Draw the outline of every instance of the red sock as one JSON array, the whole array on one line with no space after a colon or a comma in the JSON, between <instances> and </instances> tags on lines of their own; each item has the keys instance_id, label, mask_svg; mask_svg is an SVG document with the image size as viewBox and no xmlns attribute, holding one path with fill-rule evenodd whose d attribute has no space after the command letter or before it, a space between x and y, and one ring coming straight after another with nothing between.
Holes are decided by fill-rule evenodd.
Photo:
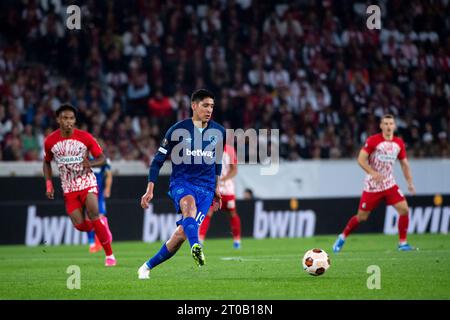
<instances>
[{"instance_id":1,"label":"red sock","mask_svg":"<svg viewBox=\"0 0 450 320\"><path fill-rule=\"evenodd\" d=\"M93 220L92 223L94 227L95 232L102 245L105 252L106 256L108 256L112 254L111 241L111 239L107 228L103 220L104 219L98 218L100 219Z\"/></svg>"},{"instance_id":2,"label":"red sock","mask_svg":"<svg viewBox=\"0 0 450 320\"><path fill-rule=\"evenodd\" d=\"M206 236L207 231L208 231L211 219L212 218L208 215L206 215L204 219L199 228L199 238L200 240L204 240Z\"/></svg>"},{"instance_id":3,"label":"red sock","mask_svg":"<svg viewBox=\"0 0 450 320\"><path fill-rule=\"evenodd\" d=\"M231 225L231 229L232 235L234 240L240 240L241 236L241 223L239 215L236 213L232 216L231 217L230 221Z\"/></svg>"},{"instance_id":4,"label":"red sock","mask_svg":"<svg viewBox=\"0 0 450 320\"><path fill-rule=\"evenodd\" d=\"M406 242L407 236L407 232L409 224L409 215L407 214L403 215L400 215L399 217L398 224L398 228L399 238L400 242Z\"/></svg>"},{"instance_id":5,"label":"red sock","mask_svg":"<svg viewBox=\"0 0 450 320\"><path fill-rule=\"evenodd\" d=\"M112 234L110 230L107 217L103 215L101 215L100 218L101 219L103 220L104 224L107 229L109 238L110 238L110 242L112 242L113 238L112 239Z\"/></svg>"},{"instance_id":6,"label":"red sock","mask_svg":"<svg viewBox=\"0 0 450 320\"><path fill-rule=\"evenodd\" d=\"M76 225L73 226L77 229L77 230L85 232L89 232L93 230L93 225L91 221L86 219L86 220L83 221L83 223Z\"/></svg>"},{"instance_id":7,"label":"red sock","mask_svg":"<svg viewBox=\"0 0 450 320\"><path fill-rule=\"evenodd\" d=\"M343 232L344 237L346 237L359 225L359 221L356 215L351 218L350 219L347 224Z\"/></svg>"}]
</instances>

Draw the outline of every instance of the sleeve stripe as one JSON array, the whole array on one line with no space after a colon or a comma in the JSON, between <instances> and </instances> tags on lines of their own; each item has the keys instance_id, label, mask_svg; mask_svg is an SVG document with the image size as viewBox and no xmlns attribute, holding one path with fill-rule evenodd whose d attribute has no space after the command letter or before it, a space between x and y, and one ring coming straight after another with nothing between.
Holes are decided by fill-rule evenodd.
<instances>
[{"instance_id":1,"label":"sleeve stripe","mask_svg":"<svg viewBox=\"0 0 450 320\"><path fill-rule=\"evenodd\" d=\"M160 152L164 154L167 154L167 150L161 147L157 150Z\"/></svg>"}]
</instances>

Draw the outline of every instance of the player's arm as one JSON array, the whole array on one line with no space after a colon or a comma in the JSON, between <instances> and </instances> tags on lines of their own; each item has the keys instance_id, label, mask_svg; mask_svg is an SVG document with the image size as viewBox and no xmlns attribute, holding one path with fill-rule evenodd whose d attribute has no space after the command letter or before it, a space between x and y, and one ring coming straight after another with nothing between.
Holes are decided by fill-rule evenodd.
<instances>
[{"instance_id":1,"label":"player's arm","mask_svg":"<svg viewBox=\"0 0 450 320\"><path fill-rule=\"evenodd\" d=\"M154 186L156 182L159 175L160 170L171 151L173 146L173 142L171 140L171 134L174 129L170 128L162 142L154 158L151 163L149 170L148 178L148 182L145 194L141 198L141 207L145 209L148 208L149 203L153 197Z\"/></svg>"},{"instance_id":2,"label":"player's arm","mask_svg":"<svg viewBox=\"0 0 450 320\"><path fill-rule=\"evenodd\" d=\"M409 163L407 159L408 158L404 158L399 160L402 171L406 181L407 181L408 188L409 192L414 195L416 191L415 192L415 187L413 183L413 180Z\"/></svg>"},{"instance_id":3,"label":"player's arm","mask_svg":"<svg viewBox=\"0 0 450 320\"><path fill-rule=\"evenodd\" d=\"M113 175L111 170L107 170L105 173L105 181L104 194L105 198L109 198L111 194L111 191L113 179Z\"/></svg>"},{"instance_id":4,"label":"player's arm","mask_svg":"<svg viewBox=\"0 0 450 320\"><path fill-rule=\"evenodd\" d=\"M148 180L148 182L145 194L141 197L141 207L145 209L148 208L149 202L152 200L153 196L154 186L159 175L159 172L166 158L166 155L161 153L159 150L158 152L154 158L150 166Z\"/></svg>"},{"instance_id":5,"label":"player's arm","mask_svg":"<svg viewBox=\"0 0 450 320\"><path fill-rule=\"evenodd\" d=\"M52 199L54 199L54 188L52 182L52 174L51 161L47 161L45 158L43 161L43 170L44 176L46 183L46 194L47 198Z\"/></svg>"},{"instance_id":6,"label":"player's arm","mask_svg":"<svg viewBox=\"0 0 450 320\"><path fill-rule=\"evenodd\" d=\"M52 173L51 162L53 158L53 154L51 150L51 144L47 138L44 142L44 151L43 168L43 172L46 183L46 194L47 198L52 199L54 199L54 188L52 182Z\"/></svg>"},{"instance_id":7,"label":"player's arm","mask_svg":"<svg viewBox=\"0 0 450 320\"><path fill-rule=\"evenodd\" d=\"M106 158L101 147L100 146L93 136L89 134L88 133L85 139L88 150L83 160L83 167L87 168L94 167L98 167L102 166L106 164ZM94 159L90 160L89 159L89 151L93 158Z\"/></svg>"},{"instance_id":8,"label":"player's arm","mask_svg":"<svg viewBox=\"0 0 450 320\"><path fill-rule=\"evenodd\" d=\"M99 167L103 166L106 162L106 158L103 152L102 153L93 159L91 160L90 161L86 155L84 159L83 160L83 166L86 168L95 167Z\"/></svg>"},{"instance_id":9,"label":"player's arm","mask_svg":"<svg viewBox=\"0 0 450 320\"><path fill-rule=\"evenodd\" d=\"M358 157L358 163L363 170L368 174L371 175L376 182L382 182L383 180L383 176L372 168L369 164L368 160L369 158L369 154L366 150L362 149L361 150Z\"/></svg>"},{"instance_id":10,"label":"player's arm","mask_svg":"<svg viewBox=\"0 0 450 320\"><path fill-rule=\"evenodd\" d=\"M237 165L235 164L230 164L230 169L228 173L220 179L220 180L224 181L230 179L231 179L237 175L237 170L238 172Z\"/></svg>"},{"instance_id":11,"label":"player's arm","mask_svg":"<svg viewBox=\"0 0 450 320\"><path fill-rule=\"evenodd\" d=\"M214 211L217 211L222 205L222 199L219 188L219 184L220 178L222 171L222 166L223 154L225 149L226 141L226 133L222 131L222 145L219 144L215 146L217 147L218 145L221 149L217 150L216 148L216 153L215 174L215 188L214 203L213 201L214 207Z\"/></svg>"},{"instance_id":12,"label":"player's arm","mask_svg":"<svg viewBox=\"0 0 450 320\"><path fill-rule=\"evenodd\" d=\"M222 197L220 193L219 185L220 175L216 175L215 184L215 192L213 204L213 209L214 211L218 211L221 208L222 204Z\"/></svg>"}]
</instances>

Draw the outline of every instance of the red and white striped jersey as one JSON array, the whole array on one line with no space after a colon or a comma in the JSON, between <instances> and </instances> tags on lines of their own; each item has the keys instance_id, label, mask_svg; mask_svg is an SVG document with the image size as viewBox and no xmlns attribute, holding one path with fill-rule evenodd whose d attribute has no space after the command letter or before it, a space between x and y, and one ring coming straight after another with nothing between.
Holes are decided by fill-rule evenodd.
<instances>
[{"instance_id":1,"label":"red and white striped jersey","mask_svg":"<svg viewBox=\"0 0 450 320\"><path fill-rule=\"evenodd\" d=\"M83 168L82 162L84 157L88 157L90 152L95 158L101 155L103 151L91 134L83 130L75 129L71 137L67 138L61 136L60 128L47 136L44 142L45 152L45 161L50 162L53 158L58 166L63 192L66 193L80 191L88 188L97 186L95 175L90 168Z\"/></svg>"},{"instance_id":2,"label":"red and white striped jersey","mask_svg":"<svg viewBox=\"0 0 450 320\"><path fill-rule=\"evenodd\" d=\"M225 176L229 173L230 169L230 164L237 164L237 160L236 153L233 147L226 144L224 150L222 160L222 167L221 178ZM221 195L235 195L235 188L233 179L227 179L227 180L219 182L219 191Z\"/></svg>"},{"instance_id":3,"label":"red and white striped jersey","mask_svg":"<svg viewBox=\"0 0 450 320\"><path fill-rule=\"evenodd\" d=\"M396 184L393 172L394 165L397 158L401 160L406 158L406 151L404 143L402 139L394 136L392 140L386 140L380 132L379 134L373 135L367 138L366 142L362 150L365 150L369 155L369 165L376 171L381 174L384 178L381 183L376 183L370 174L366 175L364 182L364 191L369 192L378 192L386 190L390 188Z\"/></svg>"}]
</instances>

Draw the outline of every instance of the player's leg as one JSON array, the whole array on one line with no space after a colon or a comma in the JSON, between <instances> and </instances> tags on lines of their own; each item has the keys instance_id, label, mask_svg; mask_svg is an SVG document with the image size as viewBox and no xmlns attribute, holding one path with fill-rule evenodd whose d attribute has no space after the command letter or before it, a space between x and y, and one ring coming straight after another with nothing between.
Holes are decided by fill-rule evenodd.
<instances>
[{"instance_id":1,"label":"player's leg","mask_svg":"<svg viewBox=\"0 0 450 320\"><path fill-rule=\"evenodd\" d=\"M96 236L94 231L92 231L88 233L89 246L89 251L90 253L94 253L99 251L102 250L102 246L100 241L97 236ZM100 193L98 196L98 208L101 220L102 218L108 230L110 230L107 217L106 216L106 208L105 199ZM112 240L112 233L111 235L111 242Z\"/></svg>"},{"instance_id":2,"label":"player's leg","mask_svg":"<svg viewBox=\"0 0 450 320\"><path fill-rule=\"evenodd\" d=\"M238 249L242 248L241 247L241 222L240 217L235 208L228 211L230 215L230 219L231 229L233 240L233 248Z\"/></svg>"},{"instance_id":3,"label":"player's leg","mask_svg":"<svg viewBox=\"0 0 450 320\"><path fill-rule=\"evenodd\" d=\"M196 220L197 213L197 209L196 202L194 196L189 194L180 199L179 203L181 212L183 219L181 223L183 227L184 232L192 248L195 243L198 243L198 224Z\"/></svg>"},{"instance_id":4,"label":"player's leg","mask_svg":"<svg viewBox=\"0 0 450 320\"><path fill-rule=\"evenodd\" d=\"M164 243L158 252L138 269L138 279L150 279L150 270L165 261L171 258L179 249L186 239L183 229L181 225L179 225L171 236L168 241Z\"/></svg>"},{"instance_id":5,"label":"player's leg","mask_svg":"<svg viewBox=\"0 0 450 320\"><path fill-rule=\"evenodd\" d=\"M211 219L214 213L214 208L211 206L209 209L207 214L204 219L199 228L199 240L202 245L204 241L209 228Z\"/></svg>"},{"instance_id":6,"label":"player's leg","mask_svg":"<svg viewBox=\"0 0 450 320\"><path fill-rule=\"evenodd\" d=\"M241 222L240 217L236 210L236 203L234 195L224 195L222 198L222 209L228 213L231 229L233 240L233 246L236 250L241 248Z\"/></svg>"},{"instance_id":7,"label":"player's leg","mask_svg":"<svg viewBox=\"0 0 450 320\"><path fill-rule=\"evenodd\" d=\"M96 235L94 230L89 232L88 233L89 251L91 253L95 253L101 251L103 247L99 239ZM102 214L100 214L101 219L102 218Z\"/></svg>"},{"instance_id":8,"label":"player's leg","mask_svg":"<svg viewBox=\"0 0 450 320\"><path fill-rule=\"evenodd\" d=\"M89 232L88 232L89 252L91 253L95 253L101 250L102 248L100 241L98 239L95 234L95 231L91 231ZM102 201L101 197L98 198L99 211L101 214L102 210Z\"/></svg>"},{"instance_id":9,"label":"player's leg","mask_svg":"<svg viewBox=\"0 0 450 320\"><path fill-rule=\"evenodd\" d=\"M366 192L364 191L361 197L358 210L356 215L352 216L348 221L342 233L338 237L335 242L333 246L333 252L337 253L341 251L347 237L358 227L360 223L366 221L369 216L371 211L376 208L383 197L384 196L382 192Z\"/></svg>"},{"instance_id":10,"label":"player's leg","mask_svg":"<svg viewBox=\"0 0 450 320\"><path fill-rule=\"evenodd\" d=\"M111 244L112 236L107 224L105 222L100 216L98 208L98 203L97 194L93 192L88 192L85 196L85 203L89 219L90 219L94 228L95 233L99 240L105 252L106 257L105 260L105 266L112 266L116 265L116 260L113 254Z\"/></svg>"},{"instance_id":11,"label":"player's leg","mask_svg":"<svg viewBox=\"0 0 450 320\"><path fill-rule=\"evenodd\" d=\"M96 249L95 232L94 231L90 231L89 233L88 231L88 235L89 251L90 253L94 253L98 251Z\"/></svg>"},{"instance_id":12,"label":"player's leg","mask_svg":"<svg viewBox=\"0 0 450 320\"><path fill-rule=\"evenodd\" d=\"M64 194L64 198L66 210L70 218L72 223L77 230L84 232L89 232L93 230L93 226L90 220L86 219L84 214L83 207L84 207L79 197L79 192L73 192L65 195Z\"/></svg>"},{"instance_id":13,"label":"player's leg","mask_svg":"<svg viewBox=\"0 0 450 320\"><path fill-rule=\"evenodd\" d=\"M392 188L387 190L386 201L387 205L391 205L395 208L399 215L398 220L398 230L399 240L398 251L406 251L417 250L408 244L407 239L407 234L409 223L409 207L405 197L397 185Z\"/></svg>"},{"instance_id":14,"label":"player's leg","mask_svg":"<svg viewBox=\"0 0 450 320\"><path fill-rule=\"evenodd\" d=\"M397 203L398 204L393 205L399 215L398 220L398 226L399 244L398 249L401 251L405 251L414 250L414 248L409 245L407 241L407 234L409 223L409 209L406 200L401 201Z\"/></svg>"},{"instance_id":15,"label":"player's leg","mask_svg":"<svg viewBox=\"0 0 450 320\"><path fill-rule=\"evenodd\" d=\"M85 219L82 208L76 208L78 209L73 209L69 214L70 220L71 218L72 223L77 230L84 232L89 232L93 230L93 226L90 220Z\"/></svg>"},{"instance_id":16,"label":"player's leg","mask_svg":"<svg viewBox=\"0 0 450 320\"><path fill-rule=\"evenodd\" d=\"M338 237L335 242L333 246L333 252L337 253L341 251L347 237L358 227L360 223L366 221L370 215L370 211L366 211L359 209L356 215L352 216L348 221L342 233L338 235Z\"/></svg>"},{"instance_id":17,"label":"player's leg","mask_svg":"<svg viewBox=\"0 0 450 320\"><path fill-rule=\"evenodd\" d=\"M192 257L198 266L204 265L205 259L202 248L200 244L199 237L199 223L201 224L208 209L212 199L207 208L204 208L204 211L198 210L197 207L196 201L193 195L190 194L183 196L179 202L179 207L183 217L181 223L185 235L190 244Z\"/></svg>"}]
</instances>

